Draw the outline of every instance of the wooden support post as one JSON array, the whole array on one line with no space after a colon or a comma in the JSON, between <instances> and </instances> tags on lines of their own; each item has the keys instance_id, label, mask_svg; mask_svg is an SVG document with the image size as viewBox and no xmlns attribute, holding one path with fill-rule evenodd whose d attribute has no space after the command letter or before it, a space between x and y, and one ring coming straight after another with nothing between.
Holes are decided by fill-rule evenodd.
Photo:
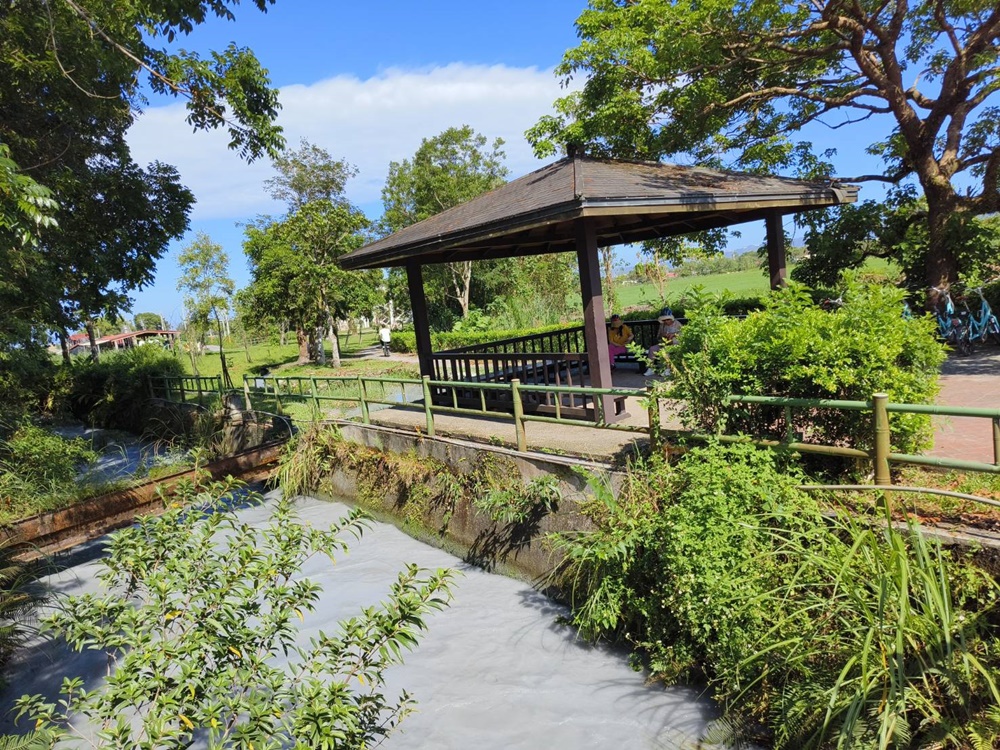
<instances>
[{"instance_id":1,"label":"wooden support post","mask_svg":"<svg viewBox=\"0 0 1000 750\"><path fill-rule=\"evenodd\" d=\"M576 242L583 307L584 331L590 374L590 385L597 388L612 388L610 362L600 273L601 269L594 225L591 220L581 219L576 222ZM595 402L595 416L602 412L607 423L618 421L612 395L598 396L601 400L601 409Z\"/></svg>"},{"instance_id":2,"label":"wooden support post","mask_svg":"<svg viewBox=\"0 0 1000 750\"><path fill-rule=\"evenodd\" d=\"M787 277L786 257L781 213L774 211L767 214L765 219L767 239L768 264L771 290L774 290L785 286Z\"/></svg>"},{"instance_id":3,"label":"wooden support post","mask_svg":"<svg viewBox=\"0 0 1000 750\"><path fill-rule=\"evenodd\" d=\"M421 377L433 377L432 346L430 336L427 308L421 266L415 262L409 262L406 266L407 277L418 357Z\"/></svg>"},{"instance_id":4,"label":"wooden support post","mask_svg":"<svg viewBox=\"0 0 1000 750\"><path fill-rule=\"evenodd\" d=\"M517 451L524 452L527 450L526 439L526 433L523 404L521 400L520 387L520 381L517 377L510 380L511 388L517 447Z\"/></svg>"}]
</instances>

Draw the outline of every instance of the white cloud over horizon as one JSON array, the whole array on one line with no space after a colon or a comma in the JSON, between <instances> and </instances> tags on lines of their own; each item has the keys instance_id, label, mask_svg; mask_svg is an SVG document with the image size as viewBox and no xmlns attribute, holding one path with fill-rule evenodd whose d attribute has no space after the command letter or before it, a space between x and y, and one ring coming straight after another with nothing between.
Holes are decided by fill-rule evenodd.
<instances>
[{"instance_id":1,"label":"white cloud over horizon","mask_svg":"<svg viewBox=\"0 0 1000 750\"><path fill-rule=\"evenodd\" d=\"M469 125L489 139L503 137L511 177L523 175L539 166L522 134L565 93L551 69L453 64L418 70L390 68L366 80L345 74L313 83L286 86L280 90L281 111L278 118L289 147L296 148L301 138L326 149L335 158L343 158L358 168L360 174L347 185L348 198L371 214L380 212L380 194L390 163L411 157L423 138L433 137L450 126ZM246 221L261 213L278 213L282 209L266 195L262 183L274 173L267 158L248 165L229 149L225 132L191 132L182 103L150 108L141 114L127 136L136 162L143 164L156 160L174 165L180 171L181 181L193 191L197 199L192 215L195 230L201 221L225 220Z\"/></svg>"}]
</instances>

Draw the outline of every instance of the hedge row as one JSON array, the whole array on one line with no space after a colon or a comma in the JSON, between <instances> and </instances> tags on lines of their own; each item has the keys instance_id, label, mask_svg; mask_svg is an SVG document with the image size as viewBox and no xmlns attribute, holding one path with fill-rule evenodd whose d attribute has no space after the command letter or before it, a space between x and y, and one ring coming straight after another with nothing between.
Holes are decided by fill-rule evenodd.
<instances>
[{"instance_id":1,"label":"hedge row","mask_svg":"<svg viewBox=\"0 0 1000 750\"><path fill-rule=\"evenodd\" d=\"M572 321L559 324L534 328L461 331L455 331L431 334L433 351L445 351L463 347L494 342L505 339L516 338L582 325L582 321ZM759 297L747 297L727 300L722 306L726 315L744 315L751 311L761 309L764 305ZM415 333L411 330L404 330L394 333L390 345L392 351L404 353L416 353ZM649 320L656 318L660 308L635 309L623 314L622 318L627 321ZM685 318L685 312L683 298L676 304L670 306L676 317Z\"/></svg>"}]
</instances>

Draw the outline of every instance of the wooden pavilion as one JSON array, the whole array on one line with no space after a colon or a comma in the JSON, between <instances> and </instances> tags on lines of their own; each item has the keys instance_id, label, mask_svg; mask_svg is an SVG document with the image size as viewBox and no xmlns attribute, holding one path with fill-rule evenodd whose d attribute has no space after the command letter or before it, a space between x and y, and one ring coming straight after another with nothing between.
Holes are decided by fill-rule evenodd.
<instances>
[{"instance_id":1,"label":"wooden pavilion","mask_svg":"<svg viewBox=\"0 0 1000 750\"><path fill-rule=\"evenodd\" d=\"M766 223L769 273L772 289L785 283L786 269L782 216L857 201L856 186L736 173L659 163L613 160L573 155L559 160L496 189L345 255L339 262L346 269L367 269L402 266L406 268L421 375L437 380L503 382L516 377L525 383L587 385L599 388L612 387L598 248L762 220ZM432 351L422 272L423 265L573 251L578 258L584 326L538 336L437 353ZM596 405L578 398L562 408L563 415L575 412L592 419ZM616 420L616 409L612 399L605 396L600 412L608 423ZM551 408L551 397L539 397L527 405L542 412Z\"/></svg>"}]
</instances>

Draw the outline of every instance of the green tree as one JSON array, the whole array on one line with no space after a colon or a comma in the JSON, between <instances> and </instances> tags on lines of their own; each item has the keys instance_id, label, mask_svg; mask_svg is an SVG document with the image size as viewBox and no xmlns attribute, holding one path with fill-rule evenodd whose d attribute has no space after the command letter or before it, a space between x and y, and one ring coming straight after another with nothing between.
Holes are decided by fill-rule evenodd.
<instances>
[{"instance_id":1,"label":"green tree","mask_svg":"<svg viewBox=\"0 0 1000 750\"><path fill-rule=\"evenodd\" d=\"M134 314L133 323L136 330L153 330L168 329L169 325L162 315L152 312L142 312Z\"/></svg>"},{"instance_id":2,"label":"green tree","mask_svg":"<svg viewBox=\"0 0 1000 750\"><path fill-rule=\"evenodd\" d=\"M298 521L291 500L280 500L264 525L241 517L234 508L263 501L226 483L201 488L187 482L162 517L147 517L113 536L100 575L103 591L67 597L45 625L74 649L105 652L110 672L99 688L87 689L82 678L66 678L58 704L40 696L25 696L17 703L52 748L76 747L81 740L100 748L185 748L202 741L212 748L374 748L412 708L413 700L405 691L397 698L385 695L385 671L416 645L426 614L448 606L450 571L424 572L411 565L400 572L384 603L366 607L331 630L301 639L298 626L313 612L322 594L320 585L300 571L309 559L327 557L331 564L349 549L346 539L359 537L364 526L359 511L337 520L328 531Z\"/></svg>"},{"instance_id":3,"label":"green tree","mask_svg":"<svg viewBox=\"0 0 1000 750\"><path fill-rule=\"evenodd\" d=\"M538 154L551 153L559 143L583 144L596 153L656 159L684 154L711 165L733 157L738 168L769 171L789 167L814 178L831 174L830 152L817 155L811 143L792 141L799 129L814 123L846 128L859 121L884 122L884 137L866 150L883 158L883 170L848 178L852 181L878 180L899 191L918 185L926 204L927 251L923 278L932 285L954 281L962 269L948 236L972 217L1000 210L1000 128L998 46L1000 39L1000 7L993 3L841 2L785 3L666 0L592 0L577 22L582 44L567 52L557 71L563 76L586 75L584 88L556 102L557 114L545 117L528 132Z\"/></svg>"},{"instance_id":4,"label":"green tree","mask_svg":"<svg viewBox=\"0 0 1000 750\"><path fill-rule=\"evenodd\" d=\"M276 199L286 203L290 213L298 210L311 201L326 200L336 203L346 202L345 193L347 180L357 175L357 169L346 161L333 159L327 150L302 139L298 150L280 154L271 160L277 174L265 182L265 189Z\"/></svg>"},{"instance_id":5,"label":"green tree","mask_svg":"<svg viewBox=\"0 0 1000 750\"><path fill-rule=\"evenodd\" d=\"M487 137L475 132L470 126L453 127L430 139L423 139L412 160L390 163L388 176L382 194L384 210L382 225L386 232L394 232L476 197L505 183L508 171L503 162L502 139L495 139L487 149ZM425 276L427 286L436 285L445 297L457 303L462 317L468 316L473 282L473 262L446 263L443 269L429 268Z\"/></svg>"},{"instance_id":6,"label":"green tree","mask_svg":"<svg viewBox=\"0 0 1000 750\"><path fill-rule=\"evenodd\" d=\"M382 298L382 274L377 271L354 272L341 269L335 260L365 243L369 224L364 214L347 203L322 199L309 202L280 221L263 220L247 227L244 248L251 265L251 283L243 296L255 322L287 320L296 331L300 363L323 359L322 332L328 332L332 349L332 366L340 367L339 341L336 323L361 313L369 314Z\"/></svg>"},{"instance_id":7,"label":"green tree","mask_svg":"<svg viewBox=\"0 0 1000 750\"><path fill-rule=\"evenodd\" d=\"M223 382L228 388L232 387L224 352L224 337L223 320L230 308L234 290L234 282L229 276L227 255L221 246L213 242L207 234L199 232L194 239L182 252L178 259L181 275L177 283L177 289L184 293L184 302L187 318L187 326L203 345L206 334L213 321L217 330Z\"/></svg>"},{"instance_id":8,"label":"green tree","mask_svg":"<svg viewBox=\"0 0 1000 750\"><path fill-rule=\"evenodd\" d=\"M169 166L154 164L142 169L133 162L124 135L146 102L142 88L185 98L193 129L227 128L231 145L249 161L281 147L280 129L273 123L279 104L263 69L249 51L234 45L205 59L184 51L172 52L158 46L190 32L211 14L230 19L238 0L115 0L16 0L0 14L0 213L0 244L7 273L0 294L0 317L19 321L12 346L24 346L24 332L51 327L64 334L67 327L96 315L114 315L126 308L128 292L147 282L168 240L183 234L192 198ZM62 205L58 227L52 224L51 199ZM24 249L27 234L37 246L30 254ZM254 5L263 12L271 1L254 0ZM8 232L20 236L17 246L7 241Z\"/></svg>"}]
</instances>

